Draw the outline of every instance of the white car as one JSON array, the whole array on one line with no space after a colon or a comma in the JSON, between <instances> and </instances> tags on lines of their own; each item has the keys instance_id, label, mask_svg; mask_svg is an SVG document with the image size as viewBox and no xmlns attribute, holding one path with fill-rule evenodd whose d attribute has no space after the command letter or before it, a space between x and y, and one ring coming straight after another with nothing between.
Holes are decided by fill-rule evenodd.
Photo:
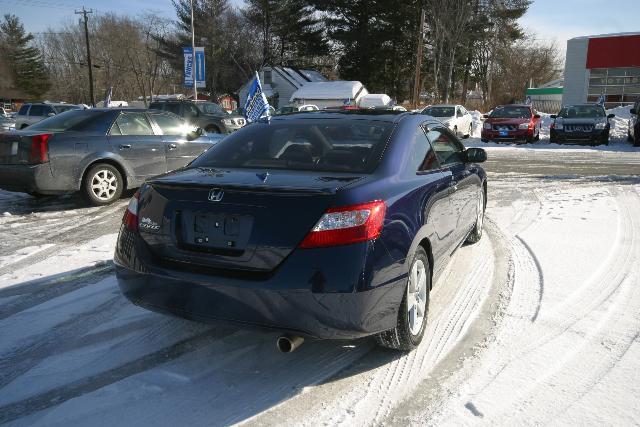
<instances>
[{"instance_id":1,"label":"white car","mask_svg":"<svg viewBox=\"0 0 640 427\"><path fill-rule=\"evenodd\" d=\"M463 138L467 138L473 133L473 122L471 114L461 105L447 104L441 104L437 105L431 105L422 110L420 113L434 117L447 126L457 136L462 136Z\"/></svg>"}]
</instances>

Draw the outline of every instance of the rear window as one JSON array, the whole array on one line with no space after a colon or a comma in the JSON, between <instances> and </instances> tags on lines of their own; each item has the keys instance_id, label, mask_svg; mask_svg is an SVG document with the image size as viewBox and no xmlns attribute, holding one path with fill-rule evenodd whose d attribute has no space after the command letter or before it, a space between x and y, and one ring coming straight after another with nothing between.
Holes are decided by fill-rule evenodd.
<instances>
[{"instance_id":1,"label":"rear window","mask_svg":"<svg viewBox=\"0 0 640 427\"><path fill-rule=\"evenodd\" d=\"M451 117L455 115L455 107L426 107L421 113L427 115L434 117Z\"/></svg>"},{"instance_id":2,"label":"rear window","mask_svg":"<svg viewBox=\"0 0 640 427\"><path fill-rule=\"evenodd\" d=\"M29 105L22 105L18 113L18 115L27 115L27 113L29 109Z\"/></svg>"},{"instance_id":3,"label":"rear window","mask_svg":"<svg viewBox=\"0 0 640 427\"><path fill-rule=\"evenodd\" d=\"M161 103L152 103L149 105L149 109L162 110L163 110L163 104Z\"/></svg>"},{"instance_id":4,"label":"rear window","mask_svg":"<svg viewBox=\"0 0 640 427\"><path fill-rule=\"evenodd\" d=\"M496 107L489 116L492 118L532 118L531 110L527 107Z\"/></svg>"},{"instance_id":5,"label":"rear window","mask_svg":"<svg viewBox=\"0 0 640 427\"><path fill-rule=\"evenodd\" d=\"M31 116L40 116L44 115L45 107L41 105L32 105L29 114Z\"/></svg>"},{"instance_id":6,"label":"rear window","mask_svg":"<svg viewBox=\"0 0 640 427\"><path fill-rule=\"evenodd\" d=\"M394 125L389 122L361 120L335 120L321 119L319 120L273 121L269 123L254 123L225 138L192 163L193 167L274 169L364 173L372 173L379 163Z\"/></svg>"},{"instance_id":7,"label":"rear window","mask_svg":"<svg viewBox=\"0 0 640 427\"><path fill-rule=\"evenodd\" d=\"M70 110L48 118L33 125L29 126L29 130L34 130L52 132L77 131L100 131L104 129L106 134L106 128L111 124L108 116L113 116L112 112L85 110Z\"/></svg>"}]
</instances>

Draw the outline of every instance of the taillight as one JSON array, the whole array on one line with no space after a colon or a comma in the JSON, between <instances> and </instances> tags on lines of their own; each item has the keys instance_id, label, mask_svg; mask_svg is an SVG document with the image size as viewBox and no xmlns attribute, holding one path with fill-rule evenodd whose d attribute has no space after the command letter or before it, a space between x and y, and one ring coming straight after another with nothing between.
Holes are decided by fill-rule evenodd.
<instances>
[{"instance_id":1,"label":"taillight","mask_svg":"<svg viewBox=\"0 0 640 427\"><path fill-rule=\"evenodd\" d=\"M366 241L377 238L381 232L386 211L386 205L382 200L373 202L343 207L331 208L326 211L318 222L305 238L300 245L301 248L312 248L342 245Z\"/></svg>"},{"instance_id":2,"label":"taillight","mask_svg":"<svg viewBox=\"0 0 640 427\"><path fill-rule=\"evenodd\" d=\"M138 204L140 195L138 190L130 200L126 210L124 214L122 222L124 223L129 230L136 232L138 231Z\"/></svg>"},{"instance_id":3,"label":"taillight","mask_svg":"<svg viewBox=\"0 0 640 427\"><path fill-rule=\"evenodd\" d=\"M29 160L31 164L36 164L45 163L49 161L48 148L48 141L52 135L50 134L32 135L32 141Z\"/></svg>"}]
</instances>

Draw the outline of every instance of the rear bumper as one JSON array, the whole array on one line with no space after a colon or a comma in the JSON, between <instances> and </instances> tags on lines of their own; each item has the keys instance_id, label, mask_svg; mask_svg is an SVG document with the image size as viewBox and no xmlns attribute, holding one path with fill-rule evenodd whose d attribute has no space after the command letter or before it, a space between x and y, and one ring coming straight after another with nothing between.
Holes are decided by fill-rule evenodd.
<instances>
[{"instance_id":1,"label":"rear bumper","mask_svg":"<svg viewBox=\"0 0 640 427\"><path fill-rule=\"evenodd\" d=\"M344 262L344 253L338 254L334 262L320 259L310 250L303 250L301 254L292 254L271 276L257 280L227 276L198 274L166 269L152 262L143 242L138 236L122 228L115 253L116 275L120 288L125 296L135 304L154 311L205 322L228 322L249 326L275 329L322 339L352 339L370 335L393 328L396 324L398 311L404 292L405 276L362 291L356 291L358 280L367 275L362 272L363 266L345 267L351 264L358 264L357 257L352 257L350 262ZM350 281L351 292L330 290L337 280Z\"/></svg>"},{"instance_id":2,"label":"rear bumper","mask_svg":"<svg viewBox=\"0 0 640 427\"><path fill-rule=\"evenodd\" d=\"M25 192L35 192L43 194L58 194L62 192L54 186L54 180L49 163L35 165L0 165L0 188L10 191Z\"/></svg>"},{"instance_id":3,"label":"rear bumper","mask_svg":"<svg viewBox=\"0 0 640 427\"><path fill-rule=\"evenodd\" d=\"M532 129L508 131L507 136L501 135L499 131L489 130L483 129L481 133L481 138L491 141L500 142L527 142L532 139L534 133Z\"/></svg>"}]
</instances>

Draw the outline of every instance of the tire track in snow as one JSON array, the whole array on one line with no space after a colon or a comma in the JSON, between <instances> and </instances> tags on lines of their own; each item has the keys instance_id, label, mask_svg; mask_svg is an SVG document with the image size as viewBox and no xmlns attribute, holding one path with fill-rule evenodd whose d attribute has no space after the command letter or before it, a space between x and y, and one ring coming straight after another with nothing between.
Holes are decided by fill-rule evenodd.
<instances>
[{"instance_id":1,"label":"tire track in snow","mask_svg":"<svg viewBox=\"0 0 640 427\"><path fill-rule=\"evenodd\" d=\"M525 248L528 253L528 255L535 265L537 278L537 286L539 290L539 295L538 302L536 306L535 311L531 318L531 322L535 322L538 317L541 308L544 291L544 276L542 267L538 259L533 251L529 245L520 236L516 235L516 239L518 239L519 243Z\"/></svg>"},{"instance_id":2,"label":"tire track in snow","mask_svg":"<svg viewBox=\"0 0 640 427\"><path fill-rule=\"evenodd\" d=\"M84 242L96 234L94 228L113 218L112 215L123 209L123 203L116 203L116 204L101 208L98 208L95 215L91 215L85 218L75 216L69 220L73 221L73 225L55 233L46 233L46 242L62 242L38 252L31 255L0 267L0 277L5 274L10 273L22 268L27 267L44 260L57 252ZM80 229L80 232L71 234L71 231ZM24 240L32 244L27 235Z\"/></svg>"},{"instance_id":3,"label":"tire track in snow","mask_svg":"<svg viewBox=\"0 0 640 427\"><path fill-rule=\"evenodd\" d=\"M574 335L577 324L592 315L597 317L599 309L616 294L620 295L620 288L630 283L628 272L637 260L638 245L636 241L638 224L634 223L631 211L637 212L640 206L631 209L624 203L618 226L617 241L611 254L593 277L560 306L548 311L537 318L535 322L526 323L518 320L523 318L517 309L517 304L511 304L507 317L512 321L497 335L498 348L505 348L494 352L507 355L491 361L493 373L476 392L471 395L468 402L485 415L484 421L491 423L504 422L514 416L521 417L530 421L540 417L539 410L547 407L530 404L537 399L539 387L545 386L545 380L564 369L571 360L575 364L581 363L565 356L557 360L551 360L539 365L532 361L544 359L546 349L558 341ZM521 252L515 250L516 280L514 290L514 302L530 285L518 271L528 271L522 267L524 259ZM497 392L499 396L509 396L508 400L497 401L491 397L491 410L487 411L477 399L486 396L495 396ZM526 372L534 377L534 381L527 382L528 376L522 384L513 383L513 379L518 377L518 372ZM500 391L502 377L506 379L511 392ZM531 413L526 417L523 412L531 406ZM530 374L531 370L542 369L538 374ZM582 356L577 352L570 351L569 355ZM533 327L542 322L543 329ZM558 406L556 402L548 402L552 406ZM523 349L515 352L507 349ZM634 204L639 205L636 197ZM603 320L603 329L607 322ZM537 419L541 424L545 421ZM514 408L518 408L514 414Z\"/></svg>"},{"instance_id":4,"label":"tire track in snow","mask_svg":"<svg viewBox=\"0 0 640 427\"><path fill-rule=\"evenodd\" d=\"M428 376L435 365L446 357L448 351L458 343L470 328L492 283L493 271L493 258L486 256L487 252L492 254L493 238L492 233L487 233L488 238L483 239L479 244L459 250L457 258L464 268L452 268L446 271L433 289L428 323L423 342L414 352L403 354L376 348L328 383L315 388L313 392L300 396L252 419L247 420L247 424L273 425L286 418L279 414L291 412L306 414L297 423L304 425L323 425L350 424L359 425L378 424ZM471 255L471 259L462 261L463 254ZM495 227L488 220L488 228ZM328 405L332 410L326 411Z\"/></svg>"}]
</instances>

